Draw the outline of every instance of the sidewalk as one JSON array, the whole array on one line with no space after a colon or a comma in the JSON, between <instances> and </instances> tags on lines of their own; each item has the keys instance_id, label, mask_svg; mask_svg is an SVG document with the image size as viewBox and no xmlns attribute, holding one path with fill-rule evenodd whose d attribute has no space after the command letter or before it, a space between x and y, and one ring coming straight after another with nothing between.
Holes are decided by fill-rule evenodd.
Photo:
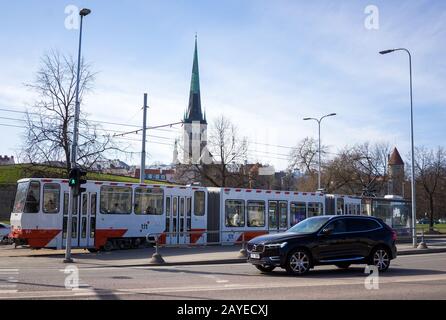
<instances>
[{"instance_id":1,"label":"sidewalk","mask_svg":"<svg viewBox=\"0 0 446 320\"><path fill-rule=\"evenodd\" d=\"M159 252L162 256L165 262L164 264L156 263L151 263L151 257L156 252L154 248L124 250L120 250L109 252L89 253L88 251L80 249L74 249L72 253L76 263L84 265L86 267L100 267L98 266L117 267L146 266L155 266L213 264L219 264L242 263L247 260L240 255L241 246L208 246L206 247L159 248ZM14 249L12 245L7 247L0 247L0 258L27 257L42 257L53 259L59 259L63 258L64 250L51 250L47 249L35 250L31 250L27 248L20 248ZM419 249L413 248L411 244L398 244L398 256L408 255L446 252L446 241L442 242L439 241L434 243L428 243L429 249Z\"/></svg>"}]
</instances>

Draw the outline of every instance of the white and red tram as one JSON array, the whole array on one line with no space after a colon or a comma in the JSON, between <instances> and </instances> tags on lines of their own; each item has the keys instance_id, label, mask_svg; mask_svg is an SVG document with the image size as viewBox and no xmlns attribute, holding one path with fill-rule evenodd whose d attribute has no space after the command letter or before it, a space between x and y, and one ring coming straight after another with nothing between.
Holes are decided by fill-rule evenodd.
<instances>
[{"instance_id":1,"label":"white and red tram","mask_svg":"<svg viewBox=\"0 0 446 320\"><path fill-rule=\"evenodd\" d=\"M234 188L211 188L192 186L152 185L131 183L88 181L85 186L86 190L78 199L78 203L73 204L72 231L72 247L91 250L136 247L145 241L148 234L161 234L160 242L170 244L200 244L211 243L232 244L238 241L247 240L261 234L284 231L307 217L328 214L361 214L361 199L356 197L333 195L318 193ZM62 249L66 245L69 189L68 180L31 178L18 181L16 198L11 215L11 236L17 244L27 244L35 249L44 247Z\"/></svg>"}]
</instances>

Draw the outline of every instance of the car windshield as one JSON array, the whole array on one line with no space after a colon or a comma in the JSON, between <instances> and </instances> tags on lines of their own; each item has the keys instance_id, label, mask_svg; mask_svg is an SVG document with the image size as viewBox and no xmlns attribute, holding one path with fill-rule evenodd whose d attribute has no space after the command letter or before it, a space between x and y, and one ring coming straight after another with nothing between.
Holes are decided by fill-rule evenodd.
<instances>
[{"instance_id":1,"label":"car windshield","mask_svg":"<svg viewBox=\"0 0 446 320\"><path fill-rule=\"evenodd\" d=\"M331 218L327 216L323 216L321 217L314 217L306 219L297 224L288 230L287 232L298 233L312 233L317 231Z\"/></svg>"}]
</instances>

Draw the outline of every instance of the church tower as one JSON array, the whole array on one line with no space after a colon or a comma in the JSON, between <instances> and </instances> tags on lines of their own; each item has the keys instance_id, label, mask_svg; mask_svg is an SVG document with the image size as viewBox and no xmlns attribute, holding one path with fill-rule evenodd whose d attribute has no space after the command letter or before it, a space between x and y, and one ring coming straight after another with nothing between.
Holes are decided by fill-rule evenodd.
<instances>
[{"instance_id":1,"label":"church tower","mask_svg":"<svg viewBox=\"0 0 446 320\"><path fill-rule=\"evenodd\" d=\"M388 164L389 188L388 193L391 195L403 196L403 187L405 174L404 173L404 163L396 147L392 152L389 156Z\"/></svg>"},{"instance_id":2,"label":"church tower","mask_svg":"<svg viewBox=\"0 0 446 320\"><path fill-rule=\"evenodd\" d=\"M185 164L197 164L202 163L203 150L206 150L207 140L207 126L206 115L202 112L201 103L200 91L199 72L198 61L197 40L197 36L195 36L195 45L192 72L189 101L188 107L184 117L183 146L183 160Z\"/></svg>"}]
</instances>

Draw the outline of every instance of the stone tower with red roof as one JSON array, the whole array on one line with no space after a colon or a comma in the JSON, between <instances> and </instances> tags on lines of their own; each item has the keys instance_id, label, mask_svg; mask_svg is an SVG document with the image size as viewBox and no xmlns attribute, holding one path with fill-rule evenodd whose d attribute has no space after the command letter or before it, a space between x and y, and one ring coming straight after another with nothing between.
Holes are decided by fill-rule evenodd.
<instances>
[{"instance_id":1,"label":"stone tower with red roof","mask_svg":"<svg viewBox=\"0 0 446 320\"><path fill-rule=\"evenodd\" d=\"M396 147L395 147L392 152L389 156L388 163L388 182L389 186L388 193L391 195L404 196L404 192L403 187L405 174L404 173L404 162L401 157Z\"/></svg>"}]
</instances>

